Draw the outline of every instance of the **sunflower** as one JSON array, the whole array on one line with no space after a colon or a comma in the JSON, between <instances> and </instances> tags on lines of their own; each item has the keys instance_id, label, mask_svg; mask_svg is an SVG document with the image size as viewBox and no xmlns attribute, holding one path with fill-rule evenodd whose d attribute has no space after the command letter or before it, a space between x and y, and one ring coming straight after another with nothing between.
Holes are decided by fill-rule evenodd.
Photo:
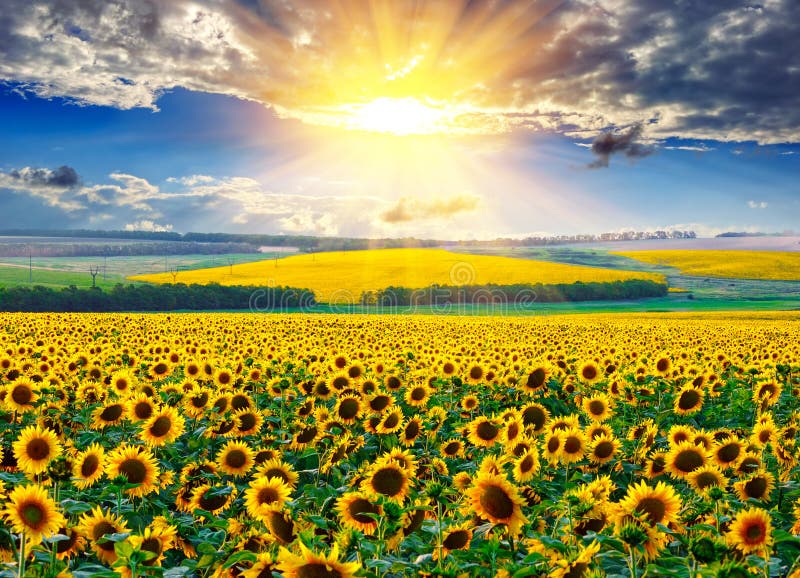
<instances>
[{"instance_id":1,"label":"sunflower","mask_svg":"<svg viewBox=\"0 0 800 578\"><path fill-rule=\"evenodd\" d=\"M600 543L595 540L589 545L585 547L581 547L577 553L571 555L567 558L559 558L556 562L556 567L548 574L549 578L581 578L589 575L588 570L601 547Z\"/></svg>"},{"instance_id":2,"label":"sunflower","mask_svg":"<svg viewBox=\"0 0 800 578\"><path fill-rule=\"evenodd\" d=\"M420 384L412 387L407 387L404 398L406 403L410 406L415 407L422 407L426 405L430 398L432 391L426 384Z\"/></svg>"},{"instance_id":3,"label":"sunflower","mask_svg":"<svg viewBox=\"0 0 800 578\"><path fill-rule=\"evenodd\" d=\"M476 409L479 405L479 401L477 397L473 395L466 395L461 399L460 404L461 408L465 411L470 412Z\"/></svg>"},{"instance_id":4,"label":"sunflower","mask_svg":"<svg viewBox=\"0 0 800 578\"><path fill-rule=\"evenodd\" d=\"M127 403L127 411L128 419L132 422L140 422L149 419L156 411L156 404L152 399L143 393L140 393L131 397L130 398Z\"/></svg>"},{"instance_id":5,"label":"sunflower","mask_svg":"<svg viewBox=\"0 0 800 578\"><path fill-rule=\"evenodd\" d=\"M751 507L736 514L729 527L726 537L729 544L744 554L759 553L765 552L767 547L772 544L772 526L770 517L767 511L759 508Z\"/></svg>"},{"instance_id":6,"label":"sunflower","mask_svg":"<svg viewBox=\"0 0 800 578\"><path fill-rule=\"evenodd\" d=\"M6 507L2 512L8 523L15 532L24 534L31 545L36 545L42 542L43 538L57 533L66 523L64 517L57 509L55 501L50 498L46 489L38 485L29 485L27 486L17 486L10 492L6 501Z\"/></svg>"},{"instance_id":7,"label":"sunflower","mask_svg":"<svg viewBox=\"0 0 800 578\"><path fill-rule=\"evenodd\" d=\"M158 447L174 442L184 431L185 427L185 419L178 413L176 409L170 406L165 406L154 413L142 426L140 436L145 443L151 446Z\"/></svg>"},{"instance_id":8,"label":"sunflower","mask_svg":"<svg viewBox=\"0 0 800 578\"><path fill-rule=\"evenodd\" d=\"M471 384L476 384L480 383L483 379L485 375L485 371L480 363L471 363L467 371L466 381Z\"/></svg>"},{"instance_id":9,"label":"sunflower","mask_svg":"<svg viewBox=\"0 0 800 578\"><path fill-rule=\"evenodd\" d=\"M216 464L221 471L233 476L243 476L247 474L254 464L253 450L245 443L231 440L218 452L216 459Z\"/></svg>"},{"instance_id":10,"label":"sunflower","mask_svg":"<svg viewBox=\"0 0 800 578\"><path fill-rule=\"evenodd\" d=\"M540 365L528 372L528 373L521 381L524 391L531 393L536 393L546 388L547 380L550 375L550 368L545 365Z\"/></svg>"},{"instance_id":11,"label":"sunflower","mask_svg":"<svg viewBox=\"0 0 800 578\"><path fill-rule=\"evenodd\" d=\"M19 469L27 474L34 475L44 473L51 461L61 455L62 448L57 436L52 430L41 428L37 426L29 426L21 431L17 439L13 444L13 452Z\"/></svg>"},{"instance_id":12,"label":"sunflower","mask_svg":"<svg viewBox=\"0 0 800 578\"><path fill-rule=\"evenodd\" d=\"M686 416L697 413L702 407L704 399L704 391L691 385L685 385L677 391L674 402L673 408L674 414Z\"/></svg>"},{"instance_id":13,"label":"sunflower","mask_svg":"<svg viewBox=\"0 0 800 578\"><path fill-rule=\"evenodd\" d=\"M120 397L126 397L130 395L135 388L137 384L136 378L131 371L124 369L113 373L110 380L110 389Z\"/></svg>"},{"instance_id":14,"label":"sunflower","mask_svg":"<svg viewBox=\"0 0 800 578\"><path fill-rule=\"evenodd\" d=\"M125 491L129 496L140 497L157 490L156 482L159 475L158 467L155 459L150 450L137 446L122 444L107 456L106 474L111 480L119 476L124 476L129 484L136 484L138 485Z\"/></svg>"},{"instance_id":15,"label":"sunflower","mask_svg":"<svg viewBox=\"0 0 800 578\"><path fill-rule=\"evenodd\" d=\"M418 417L413 417L406 422L400 435L400 440L403 445L411 447L423 432L424 428L422 421Z\"/></svg>"},{"instance_id":16,"label":"sunflower","mask_svg":"<svg viewBox=\"0 0 800 578\"><path fill-rule=\"evenodd\" d=\"M479 447L490 448L499 440L502 433L502 429L495 421L485 416L479 416L470 422L467 426L467 436L469 441L474 445Z\"/></svg>"},{"instance_id":17,"label":"sunflower","mask_svg":"<svg viewBox=\"0 0 800 578\"><path fill-rule=\"evenodd\" d=\"M89 541L91 547L98 559L107 564L111 564L116 561L117 557L114 546L115 543L107 540L100 542L104 536L112 534L126 533L130 531L122 517L103 510L97 505L92 511L83 514L77 527L78 531Z\"/></svg>"},{"instance_id":18,"label":"sunflower","mask_svg":"<svg viewBox=\"0 0 800 578\"><path fill-rule=\"evenodd\" d=\"M85 489L94 485L103 475L105 464L105 449L97 443L93 443L85 450L77 454L74 460L73 470L74 484L79 489Z\"/></svg>"},{"instance_id":19,"label":"sunflower","mask_svg":"<svg viewBox=\"0 0 800 578\"><path fill-rule=\"evenodd\" d=\"M583 458L586 452L586 440L585 436L581 430L577 428L571 428L561 433L562 443L559 458L562 463L566 464L578 462Z\"/></svg>"},{"instance_id":20,"label":"sunflower","mask_svg":"<svg viewBox=\"0 0 800 578\"><path fill-rule=\"evenodd\" d=\"M589 443L589 448L588 455L591 462L598 465L604 464L614 459L614 456L619 449L621 445L620 441L613 435L604 434L592 439Z\"/></svg>"},{"instance_id":21,"label":"sunflower","mask_svg":"<svg viewBox=\"0 0 800 578\"><path fill-rule=\"evenodd\" d=\"M233 414L232 418L236 426L236 434L240 437L255 435L259 432L263 424L264 419L260 411L253 409L242 409Z\"/></svg>"},{"instance_id":22,"label":"sunflower","mask_svg":"<svg viewBox=\"0 0 800 578\"><path fill-rule=\"evenodd\" d=\"M685 441L678 444L673 447L666 456L667 468L670 474L677 478L685 478L694 471L706 465L708 461L708 453L702 446L698 446L689 441Z\"/></svg>"},{"instance_id":23,"label":"sunflower","mask_svg":"<svg viewBox=\"0 0 800 578\"><path fill-rule=\"evenodd\" d=\"M723 489L727 487L729 481L724 475L718 466L714 465L707 465L693 471L689 474L687 479L690 485L698 492L703 492L712 487L717 487Z\"/></svg>"},{"instance_id":24,"label":"sunflower","mask_svg":"<svg viewBox=\"0 0 800 578\"><path fill-rule=\"evenodd\" d=\"M339 398L332 412L341 423L349 425L355 423L362 413L362 406L361 399L354 395L347 395Z\"/></svg>"},{"instance_id":25,"label":"sunflower","mask_svg":"<svg viewBox=\"0 0 800 578\"><path fill-rule=\"evenodd\" d=\"M313 446L323 433L318 425L312 424L301 428L299 431L295 432L289 447L293 450L301 450Z\"/></svg>"},{"instance_id":26,"label":"sunflower","mask_svg":"<svg viewBox=\"0 0 800 578\"><path fill-rule=\"evenodd\" d=\"M625 496L618 504L618 510L622 516L628 516L632 513L643 515L649 525L654 528L657 524L668 526L678 520L678 513L681 508L681 501L673 487L662 482L658 482L654 489L642 481L628 488Z\"/></svg>"},{"instance_id":27,"label":"sunflower","mask_svg":"<svg viewBox=\"0 0 800 578\"><path fill-rule=\"evenodd\" d=\"M243 570L239 576L242 578L271 578L273 575L273 570L276 570L276 562L273 557L269 552L258 552L255 563L250 568Z\"/></svg>"},{"instance_id":28,"label":"sunflower","mask_svg":"<svg viewBox=\"0 0 800 578\"><path fill-rule=\"evenodd\" d=\"M441 550L441 554L444 559L451 551L458 550L468 550L473 536L473 531L468 524L463 523L459 525L448 529L442 536ZM439 552L437 547L433 553L433 559L437 561Z\"/></svg>"},{"instance_id":29,"label":"sunflower","mask_svg":"<svg viewBox=\"0 0 800 578\"><path fill-rule=\"evenodd\" d=\"M248 513L253 518L266 523L267 521L266 514L271 511L277 510L278 511L282 510L286 502L290 497L292 489L279 478L267 478L260 476L250 482L248 489L245 492L245 506Z\"/></svg>"},{"instance_id":30,"label":"sunflower","mask_svg":"<svg viewBox=\"0 0 800 578\"><path fill-rule=\"evenodd\" d=\"M775 478L771 473L763 469L760 469L748 478L740 480L734 483L734 488L739 497L743 502L752 499L769 502L771 493L775 486Z\"/></svg>"},{"instance_id":31,"label":"sunflower","mask_svg":"<svg viewBox=\"0 0 800 578\"><path fill-rule=\"evenodd\" d=\"M257 468L257 476L268 478L277 477L286 485L293 489L296 487L299 476L294 470L291 465L278 458L266 461Z\"/></svg>"},{"instance_id":32,"label":"sunflower","mask_svg":"<svg viewBox=\"0 0 800 578\"><path fill-rule=\"evenodd\" d=\"M270 533L280 545L287 545L295 540L297 533L297 528L294 520L291 514L287 511L269 510L263 514L265 519L264 523L267 527Z\"/></svg>"},{"instance_id":33,"label":"sunflower","mask_svg":"<svg viewBox=\"0 0 800 578\"><path fill-rule=\"evenodd\" d=\"M613 413L611 409L611 402L607 395L599 393L583 398L582 407L590 419L595 422L601 422L605 421L611 417Z\"/></svg>"},{"instance_id":34,"label":"sunflower","mask_svg":"<svg viewBox=\"0 0 800 578\"><path fill-rule=\"evenodd\" d=\"M119 424L125 416L127 407L124 401L117 401L99 407L94 410L92 414L92 420L91 427L94 429L101 429Z\"/></svg>"},{"instance_id":35,"label":"sunflower","mask_svg":"<svg viewBox=\"0 0 800 578\"><path fill-rule=\"evenodd\" d=\"M344 562L339 560L339 552L338 545L334 543L329 554L317 554L308 549L304 544L299 542L300 554L294 554L282 546L279 551L277 568L284 578L306 578L315 577L338 578L354 578L356 573L361 569L361 564L357 562Z\"/></svg>"},{"instance_id":36,"label":"sunflower","mask_svg":"<svg viewBox=\"0 0 800 578\"><path fill-rule=\"evenodd\" d=\"M39 388L35 382L25 378L20 378L8 385L5 393L4 402L8 410L13 412L24 413L34 410L34 405L39 398L38 392Z\"/></svg>"},{"instance_id":37,"label":"sunflower","mask_svg":"<svg viewBox=\"0 0 800 578\"><path fill-rule=\"evenodd\" d=\"M564 441L564 434L560 429L552 432L544 438L543 449L543 455L551 465L556 464L559 460Z\"/></svg>"},{"instance_id":38,"label":"sunflower","mask_svg":"<svg viewBox=\"0 0 800 578\"><path fill-rule=\"evenodd\" d=\"M478 516L487 520L493 524L505 524L512 536L518 535L527 519L522 512L521 507L524 502L516 487L509 482L504 476L484 473L479 473L475 479L474 485L465 492L468 510Z\"/></svg>"},{"instance_id":39,"label":"sunflower","mask_svg":"<svg viewBox=\"0 0 800 578\"><path fill-rule=\"evenodd\" d=\"M204 483L195 488L192 494L188 511L193 512L196 510L202 510L215 515L223 511L230 505L234 498L235 488L230 485L213 485L209 483Z\"/></svg>"},{"instance_id":40,"label":"sunflower","mask_svg":"<svg viewBox=\"0 0 800 578\"><path fill-rule=\"evenodd\" d=\"M757 422L753 428L753 431L750 438L751 443L761 448L771 443L774 444L778 437L778 429L772 421L766 421L762 422Z\"/></svg>"},{"instance_id":41,"label":"sunflower","mask_svg":"<svg viewBox=\"0 0 800 578\"><path fill-rule=\"evenodd\" d=\"M54 543L56 557L60 560L66 560L83 551L86 546L86 539L79 533L77 528L73 527L68 528L64 526L59 529L57 533L68 538Z\"/></svg>"},{"instance_id":42,"label":"sunflower","mask_svg":"<svg viewBox=\"0 0 800 578\"><path fill-rule=\"evenodd\" d=\"M372 496L376 496L382 495L388 499L398 503L402 503L408 494L409 488L409 479L406 470L395 462L379 463L374 465L370 470L367 477L363 481L361 485L363 491Z\"/></svg>"},{"instance_id":43,"label":"sunflower","mask_svg":"<svg viewBox=\"0 0 800 578\"><path fill-rule=\"evenodd\" d=\"M603 373L594 361L589 361L582 364L578 372L578 376L585 382L589 384L593 384L599 381L603 377Z\"/></svg>"},{"instance_id":44,"label":"sunflower","mask_svg":"<svg viewBox=\"0 0 800 578\"><path fill-rule=\"evenodd\" d=\"M173 548L176 543L177 529L167 523L155 523L154 519L154 524L148 527L140 534L129 537L128 541L133 547L145 552L151 553L155 556L143 562L143 566L160 566L165 558L165 552Z\"/></svg>"},{"instance_id":45,"label":"sunflower","mask_svg":"<svg viewBox=\"0 0 800 578\"><path fill-rule=\"evenodd\" d=\"M395 408L387 413L385 413L382 420L378 424L376 428L377 433L382 434L390 434L396 432L402 428L403 424L403 413L399 408Z\"/></svg>"},{"instance_id":46,"label":"sunflower","mask_svg":"<svg viewBox=\"0 0 800 578\"><path fill-rule=\"evenodd\" d=\"M341 522L344 527L359 530L367 535L373 535L378 527L378 519L372 516L378 516L382 515L382 507L370 500L369 496L362 492L348 492L340 497L337 501L336 506Z\"/></svg>"},{"instance_id":47,"label":"sunflower","mask_svg":"<svg viewBox=\"0 0 800 578\"><path fill-rule=\"evenodd\" d=\"M464 456L464 445L462 441L457 439L451 439L442 443L439 448L441 455L447 458L454 458Z\"/></svg>"},{"instance_id":48,"label":"sunflower","mask_svg":"<svg viewBox=\"0 0 800 578\"><path fill-rule=\"evenodd\" d=\"M514 461L513 475L515 482L522 483L531 480L539 470L540 465L538 451L534 448L524 453Z\"/></svg>"},{"instance_id":49,"label":"sunflower","mask_svg":"<svg viewBox=\"0 0 800 578\"><path fill-rule=\"evenodd\" d=\"M185 414L190 417L196 418L204 414L206 410L209 406L212 398L212 392L208 387L194 386L183 398L183 409Z\"/></svg>"}]
</instances>

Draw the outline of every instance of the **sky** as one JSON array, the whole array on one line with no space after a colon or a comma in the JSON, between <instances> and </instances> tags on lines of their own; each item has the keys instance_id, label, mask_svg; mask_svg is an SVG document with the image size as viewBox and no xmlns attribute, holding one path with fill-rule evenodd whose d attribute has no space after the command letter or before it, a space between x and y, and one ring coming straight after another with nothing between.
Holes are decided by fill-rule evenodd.
<instances>
[{"instance_id":1,"label":"sky","mask_svg":"<svg viewBox=\"0 0 800 578\"><path fill-rule=\"evenodd\" d=\"M703 237L727 231L778 232L800 229L800 2L793 0L740 1L736 0L436 0L4 0L0 21L0 208L8 228L74 228L465 239L666 229L693 230Z\"/></svg>"}]
</instances>

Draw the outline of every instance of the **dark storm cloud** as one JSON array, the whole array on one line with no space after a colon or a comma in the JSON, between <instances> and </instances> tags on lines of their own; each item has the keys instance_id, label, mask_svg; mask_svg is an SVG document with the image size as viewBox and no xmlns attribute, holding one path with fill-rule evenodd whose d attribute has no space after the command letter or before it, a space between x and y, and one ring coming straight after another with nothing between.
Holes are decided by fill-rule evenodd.
<instances>
[{"instance_id":1,"label":"dark storm cloud","mask_svg":"<svg viewBox=\"0 0 800 578\"><path fill-rule=\"evenodd\" d=\"M359 55L382 54L380 31L368 29L377 21L392 23L394 38L412 37L411 31L445 32L435 53L423 54L416 45L391 66L401 66L420 53L431 81L418 85L440 90L427 96L447 106L471 111L464 119L474 131L547 130L589 139L603 130L642 123L642 137L649 141L670 137L704 140L755 141L762 144L800 141L800 1L769 0L759 3L743 0L577 0L522 2L503 0L438 1L394 0L364 5L354 0L191 0L4 0L0 23L0 79L43 97L63 96L75 102L124 108L145 107L156 109L159 94L176 87L235 96L263 103L284 116L313 122L331 102L324 100L363 80L368 69L357 66ZM630 147L621 153L635 157L644 150Z\"/></svg>"},{"instance_id":2,"label":"dark storm cloud","mask_svg":"<svg viewBox=\"0 0 800 578\"><path fill-rule=\"evenodd\" d=\"M36 187L69 189L77 186L80 182L80 177L73 167L64 165L52 170L45 168L34 168L26 167L22 169L16 169L9 171L8 175L12 181L16 180L25 187Z\"/></svg>"},{"instance_id":3,"label":"dark storm cloud","mask_svg":"<svg viewBox=\"0 0 800 578\"><path fill-rule=\"evenodd\" d=\"M605 132L595 138L591 145L591 151L597 157L596 160L589 164L587 168L605 168L609 166L610 157L615 154L621 154L630 159L636 159L646 157L653 153L653 149L638 142L642 134L642 124L637 124L620 133Z\"/></svg>"}]
</instances>

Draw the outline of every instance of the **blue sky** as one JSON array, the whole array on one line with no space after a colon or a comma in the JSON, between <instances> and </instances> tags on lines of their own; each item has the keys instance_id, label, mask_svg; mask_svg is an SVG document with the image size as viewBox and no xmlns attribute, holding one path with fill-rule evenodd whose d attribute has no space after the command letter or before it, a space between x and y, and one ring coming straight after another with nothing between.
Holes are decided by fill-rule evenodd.
<instances>
[{"instance_id":1,"label":"blue sky","mask_svg":"<svg viewBox=\"0 0 800 578\"><path fill-rule=\"evenodd\" d=\"M728 230L773 231L799 230L800 122L796 117L792 56L758 63L740 63L728 86L698 85L694 68L676 69L686 59L675 37L661 56L642 51L649 28L629 37L616 68L608 45L581 46L581 55L594 48L604 58L574 60L569 42L558 52L561 68L522 66L530 32L500 35L514 20L502 18L519 3L505 2L491 20L480 21L458 2L458 24L495 42L508 36L509 47L485 63L473 54L453 78L472 77L467 89L434 68L424 69L426 43L382 47L381 73L375 74L372 58L349 71L355 42L342 37L347 27L329 31L285 13L270 42L248 30L268 17L248 4L227 10L211 2L199 13L180 12L181 3L152 2L153 14L142 14L121 1L143 46L126 49L129 64L149 59L150 67L121 63L108 22L93 19L83 3L39 4L59 13L64 30L37 40L14 33L37 16L21 3L11 23L0 29L0 207L13 227L132 229L426 237L451 239L679 228L709 235ZM779 2L758 16L776 29L748 28L750 10L732 3L695 17L709 30L726 32L765 51L763 34L794 36L784 23L793 5ZM579 2L562 2L552 13L529 15L546 36L552 19L575 26L578 39L585 21L595 17ZM195 29L184 31L184 43L196 43L197 59L179 60L168 31L189 16ZM426 38L435 38L445 15L434 12L426 23ZM331 76L317 76L320 54L331 55ZM606 73L605 94L581 83ZM706 78L724 68L725 60L704 62ZM373 37L391 37L394 32L372 21ZM644 21L642 13L619 13L616 20ZM60 42L65 56L55 60L50 45ZM667 90L661 85L666 70L675 77ZM79 62L86 50L94 51L90 64ZM468 44L455 44L453 54L468 52ZM170 59L169 76L157 63ZM295 51L292 65L280 51ZM249 58L229 56L235 47ZM693 14L671 14L676 20Z\"/></svg>"}]
</instances>

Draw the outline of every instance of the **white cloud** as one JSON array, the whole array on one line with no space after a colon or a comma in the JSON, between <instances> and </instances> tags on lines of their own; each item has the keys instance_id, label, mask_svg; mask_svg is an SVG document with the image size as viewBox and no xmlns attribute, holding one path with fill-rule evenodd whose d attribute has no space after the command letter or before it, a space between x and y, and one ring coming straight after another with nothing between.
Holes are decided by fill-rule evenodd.
<instances>
[{"instance_id":1,"label":"white cloud","mask_svg":"<svg viewBox=\"0 0 800 578\"><path fill-rule=\"evenodd\" d=\"M760 201L749 200L747 203L748 207L752 209L765 209L768 207L768 203L765 201Z\"/></svg>"},{"instance_id":2,"label":"white cloud","mask_svg":"<svg viewBox=\"0 0 800 578\"><path fill-rule=\"evenodd\" d=\"M170 224L159 224L149 220L140 220L140 221L129 223L124 226L124 230L129 231L165 232L171 231L174 227Z\"/></svg>"}]
</instances>

